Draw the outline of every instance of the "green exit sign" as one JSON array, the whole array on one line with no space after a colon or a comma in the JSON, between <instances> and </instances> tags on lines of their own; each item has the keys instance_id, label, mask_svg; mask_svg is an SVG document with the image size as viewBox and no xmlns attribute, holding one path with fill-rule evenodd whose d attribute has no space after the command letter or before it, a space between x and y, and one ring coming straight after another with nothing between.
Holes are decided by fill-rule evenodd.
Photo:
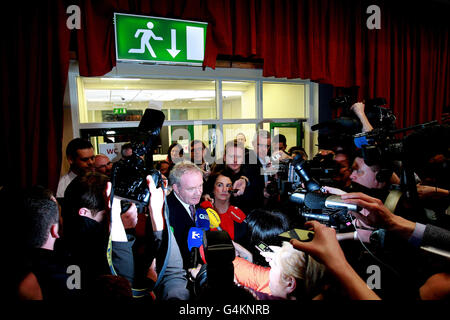
<instances>
[{"instance_id":1,"label":"green exit sign","mask_svg":"<svg viewBox=\"0 0 450 320\"><path fill-rule=\"evenodd\" d=\"M125 108L113 108L113 114L125 114L127 113L127 109Z\"/></svg>"},{"instance_id":2,"label":"green exit sign","mask_svg":"<svg viewBox=\"0 0 450 320\"><path fill-rule=\"evenodd\" d=\"M115 25L116 57L117 61L152 62L156 63L177 64L199 65L203 64L206 38L207 23L147 16L143 16L115 13L114 16Z\"/></svg>"}]
</instances>

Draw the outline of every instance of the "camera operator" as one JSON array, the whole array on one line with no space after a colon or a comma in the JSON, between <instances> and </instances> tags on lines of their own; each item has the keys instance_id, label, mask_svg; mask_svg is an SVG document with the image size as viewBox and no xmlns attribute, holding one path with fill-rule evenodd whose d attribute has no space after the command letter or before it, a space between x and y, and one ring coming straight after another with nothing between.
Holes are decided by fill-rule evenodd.
<instances>
[{"instance_id":1,"label":"camera operator","mask_svg":"<svg viewBox=\"0 0 450 320\"><path fill-rule=\"evenodd\" d=\"M369 189L385 189L389 187L390 178L387 179L380 174L381 170L381 166L377 165L368 166L362 157L357 156L354 161L352 167L352 172L350 176L351 181Z\"/></svg>"},{"instance_id":2,"label":"camera operator","mask_svg":"<svg viewBox=\"0 0 450 320\"><path fill-rule=\"evenodd\" d=\"M362 125L362 132L367 132L373 130L373 126L370 123L364 111L366 105L362 102L357 102L351 106L350 110L353 111L360 121Z\"/></svg>"},{"instance_id":3,"label":"camera operator","mask_svg":"<svg viewBox=\"0 0 450 320\"><path fill-rule=\"evenodd\" d=\"M333 177L333 180L339 189L348 190L351 186L352 181L350 178L352 172L351 167L352 162L353 164L353 158L352 153L348 151L343 149L338 149L335 151L334 160L339 166L339 170L338 174Z\"/></svg>"},{"instance_id":4,"label":"camera operator","mask_svg":"<svg viewBox=\"0 0 450 320\"><path fill-rule=\"evenodd\" d=\"M93 289L99 276L111 273L114 268L116 274L125 278L133 285L135 278L135 271L133 251L134 236L126 233L125 228L135 226L137 219L130 217L133 205L125 214L121 215L120 199L114 197L110 215L109 211L111 188L111 184L106 176L93 172L76 178L70 183L65 193L66 204L63 210L65 236L64 241L71 255L72 262L80 267L82 271L82 290L88 293ZM164 252L159 256L168 256L166 271L161 276L160 284L156 289L157 297L163 299L188 299L189 295L185 288L187 281L181 268L181 259L177 259L177 251L176 242L172 241L172 246L168 249L166 244L160 246ZM156 187L147 179L152 195L150 201L149 216L154 234L155 240L163 238L162 231L163 226L162 205L164 199L161 195L162 190L156 191ZM107 259L106 251L110 244L111 248L111 260ZM111 235L111 243L109 244L109 234ZM162 265L157 260L157 265Z\"/></svg>"},{"instance_id":5,"label":"camera operator","mask_svg":"<svg viewBox=\"0 0 450 320\"><path fill-rule=\"evenodd\" d=\"M130 273L142 270L156 273L154 281L160 281L158 286L155 289L156 298L163 300L189 300L189 293L186 288L187 280L184 270L182 268L182 259L178 245L172 232L170 232L164 218L164 212L165 194L163 187L157 188L153 179L150 175L146 179L150 193L149 214L146 222L154 237L149 237L156 245L156 271L154 265L135 266L133 271L130 269ZM125 217L132 211L137 215L136 207L133 203L130 208L125 213L121 213L122 211L120 202L116 197L113 201L111 209L111 233L112 241L119 242L125 242L134 238L125 232L128 227L135 227L137 222L137 216L134 222L134 226L127 223L130 219ZM119 263L131 268L130 261L145 263L143 260L138 260L136 256L125 259L121 259ZM161 268L164 259L167 259L167 265L163 275L161 275ZM106 194L109 196L111 185L108 183ZM133 278L140 276L135 274ZM167 179L163 181L167 184ZM169 243L168 237L171 238ZM114 266L118 265L117 261ZM170 242L170 247L167 246Z\"/></svg>"}]
</instances>

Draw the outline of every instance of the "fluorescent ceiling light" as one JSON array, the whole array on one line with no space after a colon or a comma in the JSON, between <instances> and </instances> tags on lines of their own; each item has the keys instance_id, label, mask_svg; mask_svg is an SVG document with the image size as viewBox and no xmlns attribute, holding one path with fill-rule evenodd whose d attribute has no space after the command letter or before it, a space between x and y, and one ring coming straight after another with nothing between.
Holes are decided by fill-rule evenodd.
<instances>
[{"instance_id":1,"label":"fluorescent ceiling light","mask_svg":"<svg viewBox=\"0 0 450 320\"><path fill-rule=\"evenodd\" d=\"M106 78L102 77L101 80L104 81L139 81L142 79L134 78L118 78L120 77L114 78L115 77L111 78Z\"/></svg>"},{"instance_id":2,"label":"fluorescent ceiling light","mask_svg":"<svg viewBox=\"0 0 450 320\"><path fill-rule=\"evenodd\" d=\"M213 100L212 96L211 98L206 98L207 97L203 98L193 98L192 101L211 101Z\"/></svg>"},{"instance_id":3,"label":"fluorescent ceiling light","mask_svg":"<svg viewBox=\"0 0 450 320\"><path fill-rule=\"evenodd\" d=\"M105 90L85 89L85 96L87 101L96 102L146 102L151 100L156 101L192 100L201 101L197 99L212 100L215 98L215 90ZM243 92L239 91L224 90L222 95L229 97L238 96L242 96Z\"/></svg>"},{"instance_id":4,"label":"fluorescent ceiling light","mask_svg":"<svg viewBox=\"0 0 450 320\"><path fill-rule=\"evenodd\" d=\"M222 81L223 84L248 84L247 82L237 81Z\"/></svg>"}]
</instances>

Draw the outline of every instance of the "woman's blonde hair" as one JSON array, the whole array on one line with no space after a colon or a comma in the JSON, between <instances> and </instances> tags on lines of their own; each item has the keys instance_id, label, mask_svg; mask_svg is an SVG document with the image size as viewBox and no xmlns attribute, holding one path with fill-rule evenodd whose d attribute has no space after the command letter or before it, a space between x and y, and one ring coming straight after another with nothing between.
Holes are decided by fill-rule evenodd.
<instances>
[{"instance_id":1,"label":"woman's blonde hair","mask_svg":"<svg viewBox=\"0 0 450 320\"><path fill-rule=\"evenodd\" d=\"M297 296L306 296L310 298L318 294L321 290L325 273L325 267L308 255L303 252L296 249L288 242L283 242L281 249L274 254L273 260L275 264L279 266L281 279L286 281L290 277L296 278L297 284L295 294Z\"/></svg>"}]
</instances>

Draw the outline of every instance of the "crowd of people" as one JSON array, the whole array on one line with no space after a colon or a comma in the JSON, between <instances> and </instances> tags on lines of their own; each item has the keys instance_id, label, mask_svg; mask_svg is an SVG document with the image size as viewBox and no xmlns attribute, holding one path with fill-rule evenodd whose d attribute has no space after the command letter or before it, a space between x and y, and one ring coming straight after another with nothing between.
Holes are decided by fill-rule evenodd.
<instances>
[{"instance_id":1,"label":"crowd of people","mask_svg":"<svg viewBox=\"0 0 450 320\"><path fill-rule=\"evenodd\" d=\"M343 202L357 205L360 210L347 212L352 221L343 235L338 228L302 217L300 207L289 201L289 193L284 191L280 165L296 159L309 160L305 150L299 146L288 149L284 135L272 136L267 130L258 130L253 138L250 149L245 146L246 136L241 133L225 144L222 158L210 164L206 158L209 148L200 140L192 140L190 155L185 154L182 146L175 142L169 147L167 159L156 163L155 167L162 175L163 183L158 187L150 175L147 179L150 197L148 206L139 209L136 203L115 197L111 179L113 165L107 156L95 153L91 142L78 138L72 140L65 150L71 170L61 178L55 195L45 187L37 186L20 193L1 189L2 200L10 202L14 199L21 206L16 218L24 230L25 238L19 240L13 248L20 257L14 262L12 282L16 298L42 300L89 297L114 299L140 297L150 300L184 300L195 301L224 297L243 300L387 299L401 295L406 299L450 299L450 275L448 250L450 246L448 185L433 184L433 176L421 176L417 183L419 203L427 207L423 212L403 198L393 204L386 201L401 183L401 172L385 171L379 164L366 164L362 151L337 145L327 150L321 150L316 157L326 157L339 167L328 185L323 185L319 192L339 195ZM381 270L382 285L369 288L367 268L371 265L377 265ZM283 238L279 235L295 229L312 230L315 236L307 241L299 241L297 237ZM356 104L353 108L367 133L373 129L364 117L364 104ZM210 232L220 236L219 257L210 249L215 245ZM378 229L387 233L381 244L372 239ZM131 153L123 148L121 157L127 157ZM429 203L430 197L439 201Z\"/></svg>"}]
</instances>

